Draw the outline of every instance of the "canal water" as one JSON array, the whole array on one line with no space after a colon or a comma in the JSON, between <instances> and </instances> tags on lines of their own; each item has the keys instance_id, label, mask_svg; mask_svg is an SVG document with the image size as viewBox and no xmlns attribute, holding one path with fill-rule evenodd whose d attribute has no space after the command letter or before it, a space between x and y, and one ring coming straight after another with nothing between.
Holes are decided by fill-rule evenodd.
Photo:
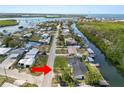
<instances>
[{"instance_id":1,"label":"canal water","mask_svg":"<svg viewBox=\"0 0 124 93\"><path fill-rule=\"evenodd\" d=\"M15 26L1 27L0 28L0 32L4 32L2 31L5 30L9 33L18 32L16 31L21 31L24 29L20 29L17 27L22 26L25 28L33 26L35 27L36 25L36 23L49 21L53 21L58 20L56 21L61 20L72 19L70 18L51 18L37 17L28 17L30 18L24 17L20 17L22 18L0 18L0 20L8 20L12 19L17 20L18 23L19 21L19 24Z\"/></svg>"},{"instance_id":2,"label":"canal water","mask_svg":"<svg viewBox=\"0 0 124 93\"><path fill-rule=\"evenodd\" d=\"M72 25L72 28L75 34L77 34L81 35L82 38L87 45L94 51L96 55L95 60L95 62L100 64L100 71L103 76L108 82L112 87L124 87L124 76L121 75L117 70L105 56L93 43L88 40L86 36L84 36L84 34L79 31L76 26L75 23Z\"/></svg>"}]
</instances>

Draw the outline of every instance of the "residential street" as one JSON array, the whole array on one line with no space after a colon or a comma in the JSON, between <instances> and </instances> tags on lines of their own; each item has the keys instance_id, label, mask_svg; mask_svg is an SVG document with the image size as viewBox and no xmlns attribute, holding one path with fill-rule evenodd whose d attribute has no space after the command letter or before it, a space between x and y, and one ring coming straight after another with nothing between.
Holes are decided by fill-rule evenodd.
<instances>
[{"instance_id":1,"label":"residential street","mask_svg":"<svg viewBox=\"0 0 124 93\"><path fill-rule=\"evenodd\" d=\"M53 72L54 62L56 55L56 43L58 35L58 31L56 31L56 33L54 37L50 51L47 63L48 66L52 68L52 71L45 76L44 77L43 81L42 82L42 86L45 87L50 87L52 82Z\"/></svg>"}]
</instances>

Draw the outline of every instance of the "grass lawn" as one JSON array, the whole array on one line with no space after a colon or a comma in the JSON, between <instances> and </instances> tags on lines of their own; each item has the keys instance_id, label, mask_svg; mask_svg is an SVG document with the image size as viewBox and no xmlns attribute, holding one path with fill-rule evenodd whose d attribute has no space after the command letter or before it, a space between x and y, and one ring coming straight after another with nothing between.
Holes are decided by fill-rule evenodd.
<instances>
[{"instance_id":1,"label":"grass lawn","mask_svg":"<svg viewBox=\"0 0 124 93\"><path fill-rule=\"evenodd\" d=\"M9 77L5 78L7 77L3 76L0 75L0 86L2 86L4 82L6 82L13 83L16 79Z\"/></svg>"},{"instance_id":2,"label":"grass lawn","mask_svg":"<svg viewBox=\"0 0 124 93\"><path fill-rule=\"evenodd\" d=\"M0 62L1 64L3 60L4 62L5 57L4 56L0 56Z\"/></svg>"},{"instance_id":3,"label":"grass lawn","mask_svg":"<svg viewBox=\"0 0 124 93\"><path fill-rule=\"evenodd\" d=\"M98 70L94 68L96 67L91 66L90 63L85 63L86 67L87 65L88 72L85 73L85 83L89 85L94 85L92 86L97 85L99 85L99 83L101 80L105 80L104 79L100 72L98 71L96 71Z\"/></svg>"},{"instance_id":4,"label":"grass lawn","mask_svg":"<svg viewBox=\"0 0 124 93\"><path fill-rule=\"evenodd\" d=\"M63 49L57 49L56 52L58 54L67 54L67 52L68 54L67 49L65 49L61 48Z\"/></svg>"},{"instance_id":5,"label":"grass lawn","mask_svg":"<svg viewBox=\"0 0 124 93\"><path fill-rule=\"evenodd\" d=\"M65 70L64 69L68 71L70 68L68 66L68 59L65 57L61 56L57 56L55 60L54 67L54 72L61 72L61 70Z\"/></svg>"},{"instance_id":6,"label":"grass lawn","mask_svg":"<svg viewBox=\"0 0 124 93\"><path fill-rule=\"evenodd\" d=\"M5 83L6 78L5 77L1 77L0 75L0 86L3 85L4 81Z\"/></svg>"},{"instance_id":7,"label":"grass lawn","mask_svg":"<svg viewBox=\"0 0 124 93\"><path fill-rule=\"evenodd\" d=\"M0 20L0 27L9 26L17 25L17 21L15 20Z\"/></svg>"},{"instance_id":8,"label":"grass lawn","mask_svg":"<svg viewBox=\"0 0 124 93\"><path fill-rule=\"evenodd\" d=\"M35 35L33 35L30 40L31 41L39 41L40 39L41 38Z\"/></svg>"},{"instance_id":9,"label":"grass lawn","mask_svg":"<svg viewBox=\"0 0 124 93\"><path fill-rule=\"evenodd\" d=\"M47 65L47 62L48 56L46 55L40 55L33 66L36 67L43 67L46 63ZM33 75L37 76L43 74L40 72L41 73L36 72L38 73L30 73Z\"/></svg>"},{"instance_id":10,"label":"grass lawn","mask_svg":"<svg viewBox=\"0 0 124 93\"><path fill-rule=\"evenodd\" d=\"M36 84L26 83L21 87L38 87Z\"/></svg>"}]
</instances>

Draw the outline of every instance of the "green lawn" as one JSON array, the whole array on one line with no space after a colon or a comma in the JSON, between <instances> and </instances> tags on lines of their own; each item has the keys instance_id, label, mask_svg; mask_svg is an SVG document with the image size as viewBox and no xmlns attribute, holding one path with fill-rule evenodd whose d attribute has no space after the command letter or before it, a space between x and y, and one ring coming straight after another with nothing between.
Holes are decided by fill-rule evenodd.
<instances>
[{"instance_id":1,"label":"green lawn","mask_svg":"<svg viewBox=\"0 0 124 93\"><path fill-rule=\"evenodd\" d=\"M47 65L47 62L48 56L46 55L40 55L33 66L34 67L43 67L46 63ZM37 76L43 73L39 72L41 73L35 72L37 73L33 73L31 74Z\"/></svg>"},{"instance_id":2,"label":"green lawn","mask_svg":"<svg viewBox=\"0 0 124 93\"><path fill-rule=\"evenodd\" d=\"M21 87L38 87L36 84L26 83Z\"/></svg>"},{"instance_id":3,"label":"green lawn","mask_svg":"<svg viewBox=\"0 0 124 93\"><path fill-rule=\"evenodd\" d=\"M73 79L71 71L71 69L72 68L68 67L68 61L67 57L57 56L55 60L54 67L54 72L56 73L55 80L57 82L54 82L55 84L58 83L62 86L67 86L72 87L76 86L77 82L77 81Z\"/></svg>"},{"instance_id":4,"label":"green lawn","mask_svg":"<svg viewBox=\"0 0 124 93\"><path fill-rule=\"evenodd\" d=\"M68 70L69 69L68 64L68 59L65 57L61 56L57 56L54 63L54 72L60 71L66 69L64 70Z\"/></svg>"},{"instance_id":5,"label":"green lawn","mask_svg":"<svg viewBox=\"0 0 124 93\"><path fill-rule=\"evenodd\" d=\"M92 66L91 67L90 63L85 63L86 66L88 70L89 71L85 73L85 83L89 85L94 85L92 86L97 85L99 85L99 81L103 80L103 78L100 72L96 71L98 70L96 69Z\"/></svg>"},{"instance_id":6,"label":"green lawn","mask_svg":"<svg viewBox=\"0 0 124 93\"><path fill-rule=\"evenodd\" d=\"M13 83L16 79L9 77L5 78L7 77L5 76L0 75L0 86L2 86L4 82L6 82Z\"/></svg>"},{"instance_id":7,"label":"green lawn","mask_svg":"<svg viewBox=\"0 0 124 93\"><path fill-rule=\"evenodd\" d=\"M56 52L58 54L67 54L67 52L68 54L67 49L57 49Z\"/></svg>"},{"instance_id":8,"label":"green lawn","mask_svg":"<svg viewBox=\"0 0 124 93\"><path fill-rule=\"evenodd\" d=\"M0 75L0 86L4 83L6 79L4 78L6 77L1 77Z\"/></svg>"},{"instance_id":9,"label":"green lawn","mask_svg":"<svg viewBox=\"0 0 124 93\"><path fill-rule=\"evenodd\" d=\"M4 56L0 56L0 63L2 63L4 61L5 57Z\"/></svg>"},{"instance_id":10,"label":"green lawn","mask_svg":"<svg viewBox=\"0 0 124 93\"><path fill-rule=\"evenodd\" d=\"M40 39L40 37L35 35L33 35L30 40L31 41L39 41Z\"/></svg>"},{"instance_id":11,"label":"green lawn","mask_svg":"<svg viewBox=\"0 0 124 93\"><path fill-rule=\"evenodd\" d=\"M17 21L15 20L0 20L0 27L9 26L17 25Z\"/></svg>"}]
</instances>

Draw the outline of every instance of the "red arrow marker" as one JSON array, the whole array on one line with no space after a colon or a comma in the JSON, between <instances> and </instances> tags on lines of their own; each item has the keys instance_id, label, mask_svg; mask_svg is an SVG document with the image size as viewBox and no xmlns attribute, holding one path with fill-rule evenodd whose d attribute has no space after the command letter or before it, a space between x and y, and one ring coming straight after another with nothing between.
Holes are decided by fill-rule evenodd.
<instances>
[{"instance_id":1,"label":"red arrow marker","mask_svg":"<svg viewBox=\"0 0 124 93\"><path fill-rule=\"evenodd\" d=\"M33 72L44 72L44 75L48 74L52 69L48 66L46 65L43 66L45 67L38 67L40 68L36 67L32 67L31 70Z\"/></svg>"}]
</instances>

